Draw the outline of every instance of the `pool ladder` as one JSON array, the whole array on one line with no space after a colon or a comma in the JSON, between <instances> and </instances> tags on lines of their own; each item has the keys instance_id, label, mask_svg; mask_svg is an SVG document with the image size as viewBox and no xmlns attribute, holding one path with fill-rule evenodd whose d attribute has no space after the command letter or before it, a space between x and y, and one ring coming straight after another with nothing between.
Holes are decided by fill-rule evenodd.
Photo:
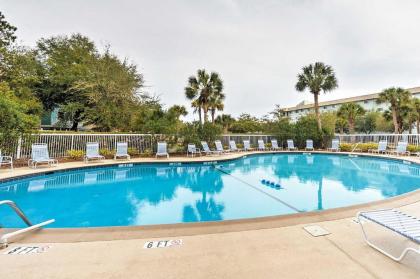
<instances>
[{"instance_id":1,"label":"pool ladder","mask_svg":"<svg viewBox=\"0 0 420 279\"><path fill-rule=\"evenodd\" d=\"M34 225L30 222L26 215L23 212L17 205L16 203L10 200L2 200L4 201L0 201L0 206L3 205L7 205L12 208L15 212L28 226L28 227L13 232L7 233L1 236L0 239L0 249L7 247L9 242L9 239L18 235L35 230L52 223L55 222L55 219L51 219Z\"/></svg>"}]
</instances>

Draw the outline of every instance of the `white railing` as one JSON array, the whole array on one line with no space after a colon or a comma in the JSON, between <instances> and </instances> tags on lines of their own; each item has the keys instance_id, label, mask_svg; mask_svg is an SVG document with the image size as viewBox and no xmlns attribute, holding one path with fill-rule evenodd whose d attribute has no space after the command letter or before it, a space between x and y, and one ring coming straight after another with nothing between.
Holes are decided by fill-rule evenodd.
<instances>
[{"instance_id":1,"label":"white railing","mask_svg":"<svg viewBox=\"0 0 420 279\"><path fill-rule=\"evenodd\" d=\"M155 136L148 134L101 134L87 133L83 134L79 133L70 134L64 133L46 133L44 134L36 134L19 138L17 142L10 144L10 148L7 150L13 150L11 156L17 159L21 159L30 158L31 154L31 145L34 143L46 143L48 146L50 156L55 158L66 157L68 150L86 150L86 142L99 142L100 148L112 150L116 148L116 142L128 142L128 147L137 149L138 153L144 153L145 150L149 149L153 149L153 144L160 135Z\"/></svg>"},{"instance_id":2,"label":"white railing","mask_svg":"<svg viewBox=\"0 0 420 279\"><path fill-rule=\"evenodd\" d=\"M342 134L336 134L335 137L341 141L339 142L348 143L362 143L373 142L377 143L381 140L387 140L389 145L396 145L399 141L403 141L407 142L412 145L420 145L420 134L348 134L350 135Z\"/></svg>"}]
</instances>

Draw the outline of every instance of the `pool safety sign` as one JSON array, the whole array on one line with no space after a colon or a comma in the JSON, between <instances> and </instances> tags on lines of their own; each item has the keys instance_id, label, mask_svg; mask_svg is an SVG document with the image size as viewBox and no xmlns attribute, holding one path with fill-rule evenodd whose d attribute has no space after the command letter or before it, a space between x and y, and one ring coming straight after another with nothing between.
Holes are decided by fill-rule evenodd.
<instances>
[{"instance_id":1,"label":"pool safety sign","mask_svg":"<svg viewBox=\"0 0 420 279\"><path fill-rule=\"evenodd\" d=\"M17 246L19 247L15 247L3 253L6 255L20 255L37 254L45 252L51 247L49 246Z\"/></svg>"},{"instance_id":2,"label":"pool safety sign","mask_svg":"<svg viewBox=\"0 0 420 279\"><path fill-rule=\"evenodd\" d=\"M175 240L165 240L149 241L145 242L144 247L144 249L164 248L181 246L183 243L182 239L179 239Z\"/></svg>"}]
</instances>

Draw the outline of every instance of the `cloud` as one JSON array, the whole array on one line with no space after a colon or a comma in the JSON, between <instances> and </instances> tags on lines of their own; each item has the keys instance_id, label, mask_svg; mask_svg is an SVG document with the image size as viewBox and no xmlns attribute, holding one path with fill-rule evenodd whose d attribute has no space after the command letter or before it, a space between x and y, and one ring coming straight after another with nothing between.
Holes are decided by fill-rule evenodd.
<instances>
[{"instance_id":1,"label":"cloud","mask_svg":"<svg viewBox=\"0 0 420 279\"><path fill-rule=\"evenodd\" d=\"M297 74L303 66L316 61L322 61L333 66L339 79L339 89L320 98L324 100L352 96L379 91L388 86L398 86L411 87L420 85L420 57L417 53L420 44L418 15L420 11L420 2L416 1L313 1L249 1L220 0L214 1L126 1L54 1L50 0L34 1L17 0L3 3L2 9L8 20L19 27L18 36L23 42L32 45L41 37L74 32L81 32L91 37L99 44L110 43L114 51L121 56L127 56L138 64L146 79L149 92L159 94L166 105L183 104L189 107L183 91L187 78L201 68L219 72L224 80L227 98L224 112L238 116L242 111L261 116L273 109L275 104L290 106L312 97L309 93L297 93L294 88Z\"/></svg>"}]
</instances>

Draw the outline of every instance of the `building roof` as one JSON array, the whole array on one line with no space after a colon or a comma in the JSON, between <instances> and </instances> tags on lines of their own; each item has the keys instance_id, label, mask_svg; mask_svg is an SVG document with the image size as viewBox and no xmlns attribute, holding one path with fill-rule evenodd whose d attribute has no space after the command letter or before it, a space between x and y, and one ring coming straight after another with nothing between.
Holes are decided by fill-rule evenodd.
<instances>
[{"instance_id":1,"label":"building roof","mask_svg":"<svg viewBox=\"0 0 420 279\"><path fill-rule=\"evenodd\" d=\"M378 99L379 93L372 93L374 94L369 94L352 97L339 99L328 101L320 102L319 104L320 108L322 106L335 105L352 102L355 102ZM301 109L313 108L314 104L312 103L311 103L302 102L297 105L293 107L283 108L282 109L286 112ZM412 93L420 93L420 87L415 87L411 88L406 89Z\"/></svg>"}]
</instances>

